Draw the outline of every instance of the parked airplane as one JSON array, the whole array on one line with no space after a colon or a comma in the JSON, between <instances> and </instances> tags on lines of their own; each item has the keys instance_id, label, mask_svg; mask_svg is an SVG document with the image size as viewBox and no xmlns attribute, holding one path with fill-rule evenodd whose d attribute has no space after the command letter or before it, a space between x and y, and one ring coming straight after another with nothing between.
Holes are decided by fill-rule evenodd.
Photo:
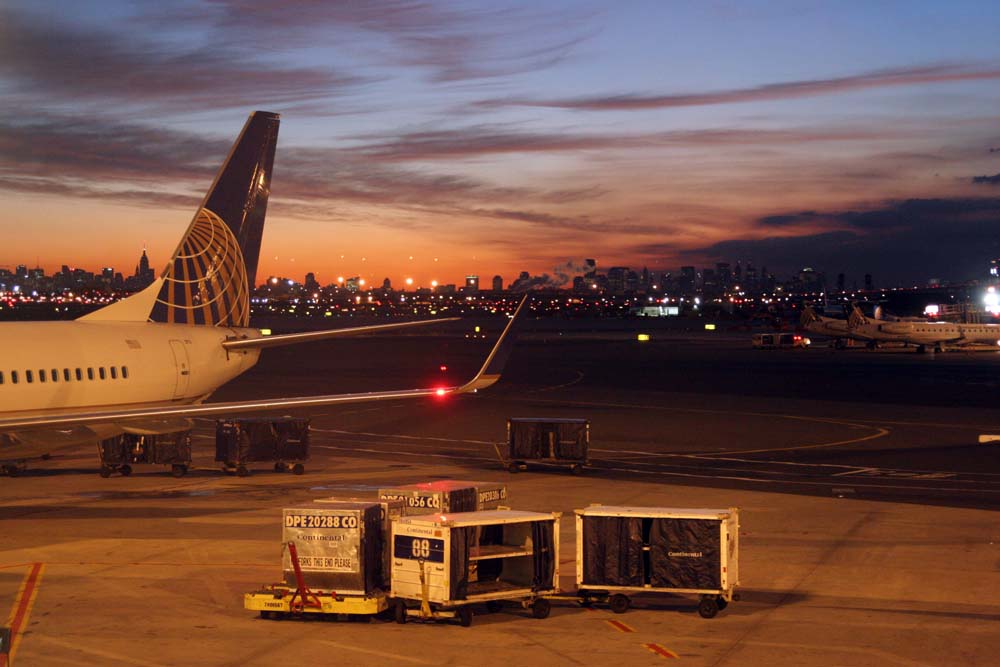
<instances>
[{"instance_id":1,"label":"parked airplane","mask_svg":"<svg viewBox=\"0 0 1000 667\"><path fill-rule=\"evenodd\" d=\"M264 337L260 331L249 327L249 295L255 280L279 124L278 114L260 111L252 113L164 271L146 290L72 321L0 323L0 457L7 472L15 472L20 461L64 446L99 440L125 433L148 435L182 430L190 426L189 418L225 416L356 402L414 398L475 392L495 383L512 344L508 334L526 299L522 301L477 375L461 386L204 404L216 389L254 366L262 348L442 322L453 318Z\"/></svg>"},{"instance_id":2,"label":"parked airplane","mask_svg":"<svg viewBox=\"0 0 1000 667\"><path fill-rule=\"evenodd\" d=\"M853 337L848 330L848 321L818 315L811 305L806 305L803 309L800 319L800 326L808 332L828 336L835 339L837 347L843 347L846 341Z\"/></svg>"},{"instance_id":3,"label":"parked airplane","mask_svg":"<svg viewBox=\"0 0 1000 667\"><path fill-rule=\"evenodd\" d=\"M944 322L916 321L893 321L871 320L865 316L856 304L848 319L848 329L852 335L871 341L875 347L882 342L900 342L916 346L917 352L924 352L929 345L934 351L942 351L945 346L1000 345L1000 325L992 324L968 324Z\"/></svg>"}]
</instances>

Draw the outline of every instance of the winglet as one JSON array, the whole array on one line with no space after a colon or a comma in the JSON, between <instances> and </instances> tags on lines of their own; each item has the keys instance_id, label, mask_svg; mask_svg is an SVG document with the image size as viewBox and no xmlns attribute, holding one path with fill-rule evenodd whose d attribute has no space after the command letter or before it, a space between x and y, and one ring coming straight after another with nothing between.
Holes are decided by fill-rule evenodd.
<instances>
[{"instance_id":1,"label":"winglet","mask_svg":"<svg viewBox=\"0 0 1000 667\"><path fill-rule=\"evenodd\" d=\"M529 299L529 295L525 295L519 304L481 368L474 378L459 387L448 390L444 393L452 394L473 393L491 386L499 380L503 369L511 353L515 339L510 333L518 319L519 314Z\"/></svg>"}]
</instances>

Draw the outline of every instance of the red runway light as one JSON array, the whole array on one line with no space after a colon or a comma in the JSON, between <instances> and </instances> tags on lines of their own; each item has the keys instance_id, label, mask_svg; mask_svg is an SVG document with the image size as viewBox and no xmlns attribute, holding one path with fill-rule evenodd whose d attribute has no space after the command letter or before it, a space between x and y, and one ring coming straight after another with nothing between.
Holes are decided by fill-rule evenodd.
<instances>
[{"instance_id":1,"label":"red runway light","mask_svg":"<svg viewBox=\"0 0 1000 667\"><path fill-rule=\"evenodd\" d=\"M443 372L448 370L446 365L440 365L439 368L439 370Z\"/></svg>"}]
</instances>

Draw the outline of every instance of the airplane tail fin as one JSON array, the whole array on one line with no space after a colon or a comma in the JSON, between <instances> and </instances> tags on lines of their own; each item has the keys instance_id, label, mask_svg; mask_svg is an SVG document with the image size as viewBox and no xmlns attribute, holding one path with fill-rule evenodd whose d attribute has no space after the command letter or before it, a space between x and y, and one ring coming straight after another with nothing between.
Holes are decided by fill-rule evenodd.
<instances>
[{"instance_id":1,"label":"airplane tail fin","mask_svg":"<svg viewBox=\"0 0 1000 667\"><path fill-rule=\"evenodd\" d=\"M82 318L92 320L131 320L215 326L246 327L249 321L249 298L255 282L279 125L279 114L257 111L251 114L163 273L146 290Z\"/></svg>"},{"instance_id":2,"label":"airplane tail fin","mask_svg":"<svg viewBox=\"0 0 1000 667\"><path fill-rule=\"evenodd\" d=\"M868 320L857 304L853 304L851 311L848 317L848 327L852 329L868 323Z\"/></svg>"},{"instance_id":3,"label":"airplane tail fin","mask_svg":"<svg viewBox=\"0 0 1000 667\"><path fill-rule=\"evenodd\" d=\"M805 327L819 319L811 305L805 305L800 316L800 326Z\"/></svg>"}]
</instances>

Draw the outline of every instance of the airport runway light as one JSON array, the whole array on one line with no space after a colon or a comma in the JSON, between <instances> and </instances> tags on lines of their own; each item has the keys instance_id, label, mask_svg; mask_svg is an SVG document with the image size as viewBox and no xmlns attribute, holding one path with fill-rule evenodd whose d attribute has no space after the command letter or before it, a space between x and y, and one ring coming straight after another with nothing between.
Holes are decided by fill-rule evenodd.
<instances>
[{"instance_id":1,"label":"airport runway light","mask_svg":"<svg viewBox=\"0 0 1000 667\"><path fill-rule=\"evenodd\" d=\"M650 335L645 333L641 333L637 335L637 341L640 342L648 342L650 339Z\"/></svg>"},{"instance_id":2,"label":"airport runway light","mask_svg":"<svg viewBox=\"0 0 1000 667\"><path fill-rule=\"evenodd\" d=\"M706 323L704 327L706 331L712 331L716 330L716 325L712 323Z\"/></svg>"}]
</instances>

